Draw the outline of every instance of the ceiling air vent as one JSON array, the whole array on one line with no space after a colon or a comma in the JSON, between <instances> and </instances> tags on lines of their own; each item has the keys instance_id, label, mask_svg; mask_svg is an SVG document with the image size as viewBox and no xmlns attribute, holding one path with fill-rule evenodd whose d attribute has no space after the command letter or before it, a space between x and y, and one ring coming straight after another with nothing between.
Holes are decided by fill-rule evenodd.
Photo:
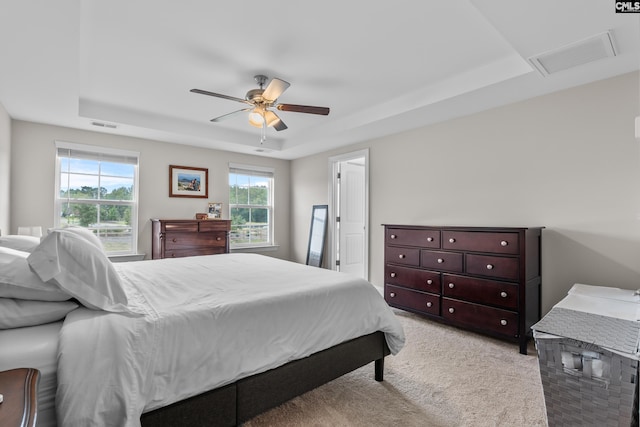
<instances>
[{"instance_id":1,"label":"ceiling air vent","mask_svg":"<svg viewBox=\"0 0 640 427\"><path fill-rule=\"evenodd\" d=\"M613 40L611 33L608 31L585 39L529 58L529 60L540 73L545 76L574 67L609 57L616 56Z\"/></svg>"},{"instance_id":2,"label":"ceiling air vent","mask_svg":"<svg viewBox=\"0 0 640 427\"><path fill-rule=\"evenodd\" d=\"M117 127L117 125L109 123L106 123L94 121L90 123L92 124L92 125L105 128L116 129Z\"/></svg>"}]
</instances>

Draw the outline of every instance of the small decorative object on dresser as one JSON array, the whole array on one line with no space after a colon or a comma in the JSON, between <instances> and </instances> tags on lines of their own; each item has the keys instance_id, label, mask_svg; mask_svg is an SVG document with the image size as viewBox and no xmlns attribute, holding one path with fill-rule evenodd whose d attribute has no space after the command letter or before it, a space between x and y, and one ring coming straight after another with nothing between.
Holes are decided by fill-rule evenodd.
<instances>
[{"instance_id":1,"label":"small decorative object on dresser","mask_svg":"<svg viewBox=\"0 0 640 427\"><path fill-rule=\"evenodd\" d=\"M222 203L218 202L209 202L208 205L208 218L215 219L220 219L222 216Z\"/></svg>"},{"instance_id":2,"label":"small decorative object on dresser","mask_svg":"<svg viewBox=\"0 0 640 427\"><path fill-rule=\"evenodd\" d=\"M229 252L229 243L228 236L231 225L231 220L194 220L166 219L152 219L152 259L219 254Z\"/></svg>"},{"instance_id":3,"label":"small decorative object on dresser","mask_svg":"<svg viewBox=\"0 0 640 427\"><path fill-rule=\"evenodd\" d=\"M528 228L502 227L448 227L395 225L385 225L385 299L391 306L418 313L446 323L494 336L519 342L520 353L527 354L527 343L531 335L531 326L540 319L540 293L541 285L540 244L542 227Z\"/></svg>"}]
</instances>

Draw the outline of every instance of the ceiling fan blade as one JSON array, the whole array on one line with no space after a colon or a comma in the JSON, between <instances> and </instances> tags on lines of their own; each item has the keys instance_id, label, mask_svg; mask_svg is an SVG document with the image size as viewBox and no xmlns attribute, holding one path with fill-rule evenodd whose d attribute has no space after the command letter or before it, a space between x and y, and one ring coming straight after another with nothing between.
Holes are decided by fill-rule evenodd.
<instances>
[{"instance_id":1,"label":"ceiling fan blade","mask_svg":"<svg viewBox=\"0 0 640 427\"><path fill-rule=\"evenodd\" d=\"M262 94L262 97L266 100L274 102L291 84L283 80L277 78L273 78Z\"/></svg>"},{"instance_id":2,"label":"ceiling fan blade","mask_svg":"<svg viewBox=\"0 0 640 427\"><path fill-rule=\"evenodd\" d=\"M284 130L288 128L286 124L282 121L280 117L275 113L273 111L267 110L265 114L265 121L268 127L272 127L277 130L275 131L280 131Z\"/></svg>"},{"instance_id":3,"label":"ceiling fan blade","mask_svg":"<svg viewBox=\"0 0 640 427\"><path fill-rule=\"evenodd\" d=\"M304 113L323 115L328 115L331 109L327 107L307 106L303 105L285 104L279 104L276 108L281 111L297 112Z\"/></svg>"},{"instance_id":4,"label":"ceiling fan blade","mask_svg":"<svg viewBox=\"0 0 640 427\"><path fill-rule=\"evenodd\" d=\"M244 99L239 98L221 94L216 93L198 89L191 89L190 92L221 98L235 101L251 105L253 105L253 103Z\"/></svg>"},{"instance_id":5,"label":"ceiling fan blade","mask_svg":"<svg viewBox=\"0 0 640 427\"><path fill-rule=\"evenodd\" d=\"M226 119L232 116L242 112L250 111L252 109L250 108L246 108L244 109L239 110L229 113L225 114L221 116L219 116L210 120L212 122L218 122Z\"/></svg>"}]
</instances>

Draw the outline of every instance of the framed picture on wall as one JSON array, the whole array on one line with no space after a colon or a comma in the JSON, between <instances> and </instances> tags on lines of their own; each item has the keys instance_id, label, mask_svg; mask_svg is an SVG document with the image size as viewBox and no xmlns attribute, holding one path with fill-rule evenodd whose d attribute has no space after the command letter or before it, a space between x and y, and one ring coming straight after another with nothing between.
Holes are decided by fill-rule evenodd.
<instances>
[{"instance_id":1,"label":"framed picture on wall","mask_svg":"<svg viewBox=\"0 0 640 427\"><path fill-rule=\"evenodd\" d=\"M204 168L170 165L169 168L169 197L208 198L208 169Z\"/></svg>"},{"instance_id":2,"label":"framed picture on wall","mask_svg":"<svg viewBox=\"0 0 640 427\"><path fill-rule=\"evenodd\" d=\"M212 202L208 203L208 215L209 219L221 219L222 217L222 203L216 202Z\"/></svg>"}]
</instances>

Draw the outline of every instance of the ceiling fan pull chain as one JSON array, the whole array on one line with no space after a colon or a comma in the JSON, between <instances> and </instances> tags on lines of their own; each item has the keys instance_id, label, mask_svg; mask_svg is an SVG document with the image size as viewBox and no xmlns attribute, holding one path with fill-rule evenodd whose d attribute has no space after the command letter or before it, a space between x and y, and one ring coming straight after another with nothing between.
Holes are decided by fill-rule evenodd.
<instances>
[{"instance_id":1,"label":"ceiling fan pull chain","mask_svg":"<svg viewBox=\"0 0 640 427\"><path fill-rule=\"evenodd\" d=\"M265 142L266 140L266 122L264 119L263 122L261 130L261 137L260 142L261 144Z\"/></svg>"}]
</instances>

